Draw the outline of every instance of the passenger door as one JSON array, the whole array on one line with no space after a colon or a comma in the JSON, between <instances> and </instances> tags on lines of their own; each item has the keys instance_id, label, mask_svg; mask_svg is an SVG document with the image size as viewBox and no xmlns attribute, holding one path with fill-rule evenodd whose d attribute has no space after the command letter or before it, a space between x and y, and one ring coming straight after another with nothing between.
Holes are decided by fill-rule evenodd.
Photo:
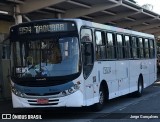
<instances>
[{"instance_id":1,"label":"passenger door","mask_svg":"<svg viewBox=\"0 0 160 122\"><path fill-rule=\"evenodd\" d=\"M93 104L94 101L93 100L94 95L93 80L93 75L95 75L91 73L93 69L94 58L93 54L94 56L93 47L93 43L92 30L88 28L85 28L81 29L81 43L82 57L83 71L84 81L85 87L84 85L85 92L85 96L86 104L89 105Z\"/></svg>"}]
</instances>

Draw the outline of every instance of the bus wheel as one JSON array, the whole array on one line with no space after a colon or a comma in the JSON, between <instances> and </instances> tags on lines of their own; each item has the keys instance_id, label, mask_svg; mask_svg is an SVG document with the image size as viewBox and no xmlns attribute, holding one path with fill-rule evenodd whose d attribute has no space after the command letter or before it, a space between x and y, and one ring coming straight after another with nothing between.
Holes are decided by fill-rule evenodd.
<instances>
[{"instance_id":1,"label":"bus wheel","mask_svg":"<svg viewBox=\"0 0 160 122\"><path fill-rule=\"evenodd\" d=\"M143 92L143 80L141 76L138 80L138 90L136 91L136 95L137 97L141 97Z\"/></svg>"},{"instance_id":2,"label":"bus wheel","mask_svg":"<svg viewBox=\"0 0 160 122\"><path fill-rule=\"evenodd\" d=\"M103 87L101 85L99 92L99 102L93 105L93 109L94 111L98 111L102 110L103 107L105 102L105 91Z\"/></svg>"}]
</instances>

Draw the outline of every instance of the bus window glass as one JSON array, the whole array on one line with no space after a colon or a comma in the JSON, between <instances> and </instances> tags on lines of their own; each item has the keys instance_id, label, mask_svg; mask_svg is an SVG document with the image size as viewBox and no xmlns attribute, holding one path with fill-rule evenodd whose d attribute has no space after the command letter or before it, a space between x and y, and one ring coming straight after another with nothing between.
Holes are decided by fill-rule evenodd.
<instances>
[{"instance_id":1,"label":"bus window glass","mask_svg":"<svg viewBox=\"0 0 160 122\"><path fill-rule=\"evenodd\" d=\"M96 36L96 44L98 45L102 45L102 33L99 31L97 31L95 32Z\"/></svg>"},{"instance_id":2,"label":"bus window glass","mask_svg":"<svg viewBox=\"0 0 160 122\"><path fill-rule=\"evenodd\" d=\"M144 48L145 54L145 58L149 58L149 52L148 39L145 39L144 42Z\"/></svg>"},{"instance_id":3,"label":"bus window glass","mask_svg":"<svg viewBox=\"0 0 160 122\"><path fill-rule=\"evenodd\" d=\"M131 58L131 50L130 37L129 36L125 36L125 45L124 50L126 59L127 58Z\"/></svg>"},{"instance_id":4,"label":"bus window glass","mask_svg":"<svg viewBox=\"0 0 160 122\"><path fill-rule=\"evenodd\" d=\"M17 57L15 57L15 61L17 62L17 66L21 66L21 62L20 53L20 47L19 49L20 43L18 42L16 42L14 43L15 47L14 45L14 50L16 50L15 55L16 53Z\"/></svg>"},{"instance_id":5,"label":"bus window glass","mask_svg":"<svg viewBox=\"0 0 160 122\"><path fill-rule=\"evenodd\" d=\"M81 42L92 42L92 37L91 30L89 29L83 29L81 32Z\"/></svg>"},{"instance_id":6,"label":"bus window glass","mask_svg":"<svg viewBox=\"0 0 160 122\"><path fill-rule=\"evenodd\" d=\"M114 38L112 33L107 33L106 38L107 36L107 59L115 59L115 49L114 42Z\"/></svg>"},{"instance_id":7,"label":"bus window glass","mask_svg":"<svg viewBox=\"0 0 160 122\"><path fill-rule=\"evenodd\" d=\"M94 55L93 50L92 35L92 31L89 29L82 29L81 32L81 38L82 46L81 44L82 48L82 52L83 66L83 70L84 78L87 78L91 72L93 67L93 63L94 59L93 61L94 58L93 53ZM89 41L86 41L87 40Z\"/></svg>"},{"instance_id":8,"label":"bus window glass","mask_svg":"<svg viewBox=\"0 0 160 122\"><path fill-rule=\"evenodd\" d=\"M155 56L155 50L154 47L155 49L154 44L154 40L149 39L151 40L149 40L150 52L150 58L154 58Z\"/></svg>"},{"instance_id":9,"label":"bus window glass","mask_svg":"<svg viewBox=\"0 0 160 122\"><path fill-rule=\"evenodd\" d=\"M136 37L132 37L132 57L134 58L138 58L138 53L137 49L138 45L137 46L137 41Z\"/></svg>"},{"instance_id":10,"label":"bus window glass","mask_svg":"<svg viewBox=\"0 0 160 122\"><path fill-rule=\"evenodd\" d=\"M95 33L96 43L96 58L99 59L106 59L106 51L105 38L105 33L100 31L96 31Z\"/></svg>"},{"instance_id":11,"label":"bus window glass","mask_svg":"<svg viewBox=\"0 0 160 122\"><path fill-rule=\"evenodd\" d=\"M122 35L117 34L117 57L118 59L122 59L123 57L123 48L122 39Z\"/></svg>"},{"instance_id":12,"label":"bus window glass","mask_svg":"<svg viewBox=\"0 0 160 122\"><path fill-rule=\"evenodd\" d=\"M144 49L143 42L143 38L138 38L139 44L139 54L140 58L144 58Z\"/></svg>"},{"instance_id":13,"label":"bus window glass","mask_svg":"<svg viewBox=\"0 0 160 122\"><path fill-rule=\"evenodd\" d=\"M20 42L16 42L16 45L14 50L15 58L16 73L18 77L50 77L59 76L70 75L76 73L78 73L79 69L78 65L79 61L79 52L78 39L75 37L66 37L62 38L54 38L32 41L31 40Z\"/></svg>"}]
</instances>

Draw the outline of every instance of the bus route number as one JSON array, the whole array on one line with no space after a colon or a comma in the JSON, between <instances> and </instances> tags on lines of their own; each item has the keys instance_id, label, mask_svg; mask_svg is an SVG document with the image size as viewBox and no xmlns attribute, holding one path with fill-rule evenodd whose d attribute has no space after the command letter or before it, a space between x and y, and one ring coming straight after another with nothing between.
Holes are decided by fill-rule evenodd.
<instances>
[{"instance_id":1,"label":"bus route number","mask_svg":"<svg viewBox=\"0 0 160 122\"><path fill-rule=\"evenodd\" d=\"M32 31L31 27L20 27L19 30L19 34L22 34L31 33Z\"/></svg>"}]
</instances>

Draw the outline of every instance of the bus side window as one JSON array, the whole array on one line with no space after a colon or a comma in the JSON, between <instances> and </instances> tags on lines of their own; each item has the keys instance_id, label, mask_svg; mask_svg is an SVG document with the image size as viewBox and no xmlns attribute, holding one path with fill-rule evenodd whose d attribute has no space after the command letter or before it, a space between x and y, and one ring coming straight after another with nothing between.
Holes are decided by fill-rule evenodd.
<instances>
[{"instance_id":1,"label":"bus side window","mask_svg":"<svg viewBox=\"0 0 160 122\"><path fill-rule=\"evenodd\" d=\"M150 52L150 58L154 58L155 56L155 51L154 47L155 49L154 44L154 40L150 39L152 40L149 40L149 44Z\"/></svg>"},{"instance_id":2,"label":"bus side window","mask_svg":"<svg viewBox=\"0 0 160 122\"><path fill-rule=\"evenodd\" d=\"M107 59L115 59L115 51L114 38L112 33L108 32L106 35L107 41Z\"/></svg>"},{"instance_id":3,"label":"bus side window","mask_svg":"<svg viewBox=\"0 0 160 122\"><path fill-rule=\"evenodd\" d=\"M132 37L132 42L131 40L132 44L131 42L132 46L132 50L131 48L132 54L132 58L138 58L138 52L137 48L138 50L137 46L138 48L137 41L136 37Z\"/></svg>"},{"instance_id":4,"label":"bus side window","mask_svg":"<svg viewBox=\"0 0 160 122\"><path fill-rule=\"evenodd\" d=\"M118 51L117 56L118 59L123 59L123 44L122 39L123 41L122 36L123 35L118 34L116 35L117 45L117 53Z\"/></svg>"},{"instance_id":5,"label":"bus side window","mask_svg":"<svg viewBox=\"0 0 160 122\"><path fill-rule=\"evenodd\" d=\"M149 58L149 50L148 39L144 39L144 46L145 58Z\"/></svg>"},{"instance_id":6,"label":"bus side window","mask_svg":"<svg viewBox=\"0 0 160 122\"><path fill-rule=\"evenodd\" d=\"M143 38L138 38L138 43L139 47L138 45L139 49L139 58L144 58L144 49L143 42Z\"/></svg>"},{"instance_id":7,"label":"bus side window","mask_svg":"<svg viewBox=\"0 0 160 122\"><path fill-rule=\"evenodd\" d=\"M95 38L96 42L96 59L106 59L106 50L105 37L105 33L100 31L96 31L95 34L95 36L96 40Z\"/></svg>"},{"instance_id":8,"label":"bus side window","mask_svg":"<svg viewBox=\"0 0 160 122\"><path fill-rule=\"evenodd\" d=\"M125 58L131 58L131 41L129 36L125 36L124 39L125 41L124 44L125 42L124 46L125 44L124 50L125 54Z\"/></svg>"}]
</instances>

